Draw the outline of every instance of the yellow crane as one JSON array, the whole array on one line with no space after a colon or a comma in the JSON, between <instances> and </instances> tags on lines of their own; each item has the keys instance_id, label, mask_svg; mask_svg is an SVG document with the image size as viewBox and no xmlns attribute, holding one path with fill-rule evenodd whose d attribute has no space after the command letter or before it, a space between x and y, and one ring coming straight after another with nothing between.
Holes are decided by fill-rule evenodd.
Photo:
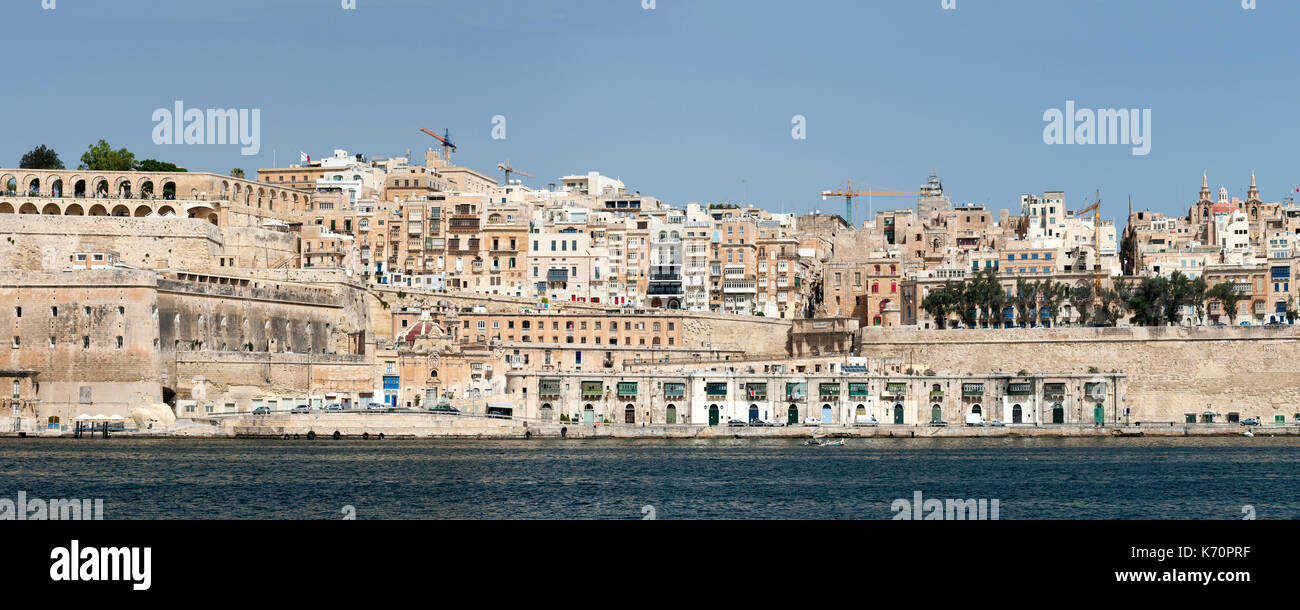
<instances>
[{"instance_id":1,"label":"yellow crane","mask_svg":"<svg viewBox=\"0 0 1300 610\"><path fill-rule=\"evenodd\" d=\"M844 197L846 201L846 220L850 226L853 226L853 198L862 196L873 197L879 196L884 197L919 197L922 193L896 191L891 189L877 190L870 190L878 187L867 184L868 191L855 191L850 180L846 186L834 191L822 191L821 195L824 200L829 197ZM870 203L869 204L869 215L871 214Z\"/></svg>"}]
</instances>

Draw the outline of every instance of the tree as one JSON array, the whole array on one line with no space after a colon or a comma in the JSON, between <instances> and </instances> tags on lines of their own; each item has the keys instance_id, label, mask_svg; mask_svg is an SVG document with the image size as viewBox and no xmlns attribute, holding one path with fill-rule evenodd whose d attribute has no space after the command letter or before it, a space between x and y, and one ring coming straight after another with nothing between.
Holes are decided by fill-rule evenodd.
<instances>
[{"instance_id":1,"label":"tree","mask_svg":"<svg viewBox=\"0 0 1300 610\"><path fill-rule=\"evenodd\" d=\"M1069 290L1069 299L1074 308L1078 313L1078 324L1086 326L1091 318L1095 306L1093 285L1086 281L1078 283L1074 288Z\"/></svg>"},{"instance_id":2,"label":"tree","mask_svg":"<svg viewBox=\"0 0 1300 610\"><path fill-rule=\"evenodd\" d=\"M1044 281L1041 289L1042 299L1044 306L1048 312L1050 321L1052 326L1056 326L1062 303L1069 298L1070 292L1067 284L1060 282L1054 282L1049 278Z\"/></svg>"},{"instance_id":3,"label":"tree","mask_svg":"<svg viewBox=\"0 0 1300 610\"><path fill-rule=\"evenodd\" d=\"M48 170L52 169L59 170L66 168L55 151L42 144L23 155L19 164L19 168L24 169L39 169Z\"/></svg>"},{"instance_id":4,"label":"tree","mask_svg":"<svg viewBox=\"0 0 1300 610\"><path fill-rule=\"evenodd\" d=\"M155 172L187 172L187 169L178 166L169 162L164 162L152 159L146 159L138 163L136 168L140 171Z\"/></svg>"},{"instance_id":5,"label":"tree","mask_svg":"<svg viewBox=\"0 0 1300 610\"><path fill-rule=\"evenodd\" d=\"M1017 278L1015 292L1013 299L1019 325L1023 328L1030 324L1037 300L1037 283L1027 281L1022 278Z\"/></svg>"},{"instance_id":6,"label":"tree","mask_svg":"<svg viewBox=\"0 0 1300 610\"><path fill-rule=\"evenodd\" d=\"M241 179L245 177L245 171L241 168L233 168L229 173L230 176L236 178L241 178Z\"/></svg>"},{"instance_id":7,"label":"tree","mask_svg":"<svg viewBox=\"0 0 1300 610\"><path fill-rule=\"evenodd\" d=\"M1122 303L1124 302L1120 294L1117 290L1109 289L1103 289L1098 294L1100 303L1097 314L1097 322L1102 325L1107 326L1114 326L1127 312ZM1116 284L1122 284L1122 281Z\"/></svg>"},{"instance_id":8,"label":"tree","mask_svg":"<svg viewBox=\"0 0 1300 610\"><path fill-rule=\"evenodd\" d=\"M87 152L82 155L79 169L86 170L111 171L129 171L135 168L135 155L124 148L114 150L108 142L101 139L97 144L90 146Z\"/></svg>"},{"instance_id":9,"label":"tree","mask_svg":"<svg viewBox=\"0 0 1300 610\"><path fill-rule=\"evenodd\" d=\"M1224 312L1229 318L1229 324L1235 324L1235 318L1238 313L1238 304L1247 297L1237 291L1233 284L1226 282L1222 282L1217 284L1207 292L1207 297L1212 300L1216 300L1220 302L1223 308Z\"/></svg>"},{"instance_id":10,"label":"tree","mask_svg":"<svg viewBox=\"0 0 1300 610\"><path fill-rule=\"evenodd\" d=\"M938 329L945 329L948 315L954 305L957 282L948 281L945 285L936 287L930 290L923 300L921 306L935 321Z\"/></svg>"}]
</instances>

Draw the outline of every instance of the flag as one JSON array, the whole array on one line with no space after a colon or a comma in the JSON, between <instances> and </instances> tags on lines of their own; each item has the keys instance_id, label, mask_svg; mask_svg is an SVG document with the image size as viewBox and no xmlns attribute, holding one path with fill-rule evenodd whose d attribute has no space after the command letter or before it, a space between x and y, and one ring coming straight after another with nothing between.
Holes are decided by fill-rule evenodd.
<instances>
[{"instance_id":1,"label":"flag","mask_svg":"<svg viewBox=\"0 0 1300 610\"><path fill-rule=\"evenodd\" d=\"M310 162L310 156L306 153L304 152L300 152L300 162L306 163Z\"/></svg>"}]
</instances>

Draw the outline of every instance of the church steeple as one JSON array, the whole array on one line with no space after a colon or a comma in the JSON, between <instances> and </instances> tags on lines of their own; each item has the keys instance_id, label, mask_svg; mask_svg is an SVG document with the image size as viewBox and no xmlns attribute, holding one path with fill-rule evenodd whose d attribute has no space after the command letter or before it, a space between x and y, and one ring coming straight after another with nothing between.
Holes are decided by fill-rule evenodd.
<instances>
[{"instance_id":1,"label":"church steeple","mask_svg":"<svg viewBox=\"0 0 1300 610\"><path fill-rule=\"evenodd\" d=\"M1259 201L1259 193L1258 189L1256 185L1256 181L1254 172L1252 170L1251 182L1250 187L1248 193L1248 201L1254 202Z\"/></svg>"},{"instance_id":2,"label":"church steeple","mask_svg":"<svg viewBox=\"0 0 1300 610\"><path fill-rule=\"evenodd\" d=\"M1200 192L1199 202L1208 202L1212 201L1210 188L1208 186L1208 172L1203 175L1203 183Z\"/></svg>"}]
</instances>

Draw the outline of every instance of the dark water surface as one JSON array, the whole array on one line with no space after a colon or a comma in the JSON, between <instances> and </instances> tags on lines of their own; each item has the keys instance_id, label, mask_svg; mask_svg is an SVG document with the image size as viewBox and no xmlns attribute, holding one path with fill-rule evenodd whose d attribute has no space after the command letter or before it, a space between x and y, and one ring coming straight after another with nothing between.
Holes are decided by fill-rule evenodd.
<instances>
[{"instance_id":1,"label":"dark water surface","mask_svg":"<svg viewBox=\"0 0 1300 610\"><path fill-rule=\"evenodd\" d=\"M843 448L803 447L798 440L378 441L342 440L0 439L0 498L16 500L18 490L39 498L103 498L105 519L339 519L345 506L354 506L357 519L641 518L643 506L653 506L656 518L833 519L889 519L893 500L922 492L926 498L999 499L1001 519L1240 519L1243 505L1252 505L1259 519L1300 519L1300 438L1256 438L1184 439L852 439Z\"/></svg>"}]
</instances>

